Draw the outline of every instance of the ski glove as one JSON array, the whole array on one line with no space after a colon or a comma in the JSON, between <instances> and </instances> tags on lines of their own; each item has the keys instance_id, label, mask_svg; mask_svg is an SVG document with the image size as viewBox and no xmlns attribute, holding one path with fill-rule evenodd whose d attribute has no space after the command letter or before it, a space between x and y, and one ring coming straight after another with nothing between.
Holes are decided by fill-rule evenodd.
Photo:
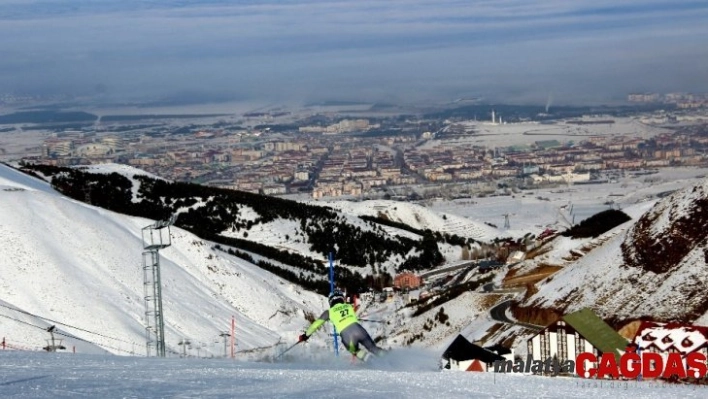
<instances>
[{"instance_id":1,"label":"ski glove","mask_svg":"<svg viewBox=\"0 0 708 399\"><path fill-rule=\"evenodd\" d=\"M310 337L305 334L301 334L299 337L298 342L304 342L308 340L309 338Z\"/></svg>"}]
</instances>

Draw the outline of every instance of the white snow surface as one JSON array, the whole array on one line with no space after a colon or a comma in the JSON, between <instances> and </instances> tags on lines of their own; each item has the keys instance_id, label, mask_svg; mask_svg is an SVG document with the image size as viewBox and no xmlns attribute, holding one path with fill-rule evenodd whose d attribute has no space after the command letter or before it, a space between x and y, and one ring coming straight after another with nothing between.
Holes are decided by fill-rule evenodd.
<instances>
[{"instance_id":1,"label":"white snow surface","mask_svg":"<svg viewBox=\"0 0 708 399\"><path fill-rule=\"evenodd\" d=\"M550 124L542 124L538 122L498 123L490 123L491 121L474 120L455 122L454 125L464 125L466 130L475 133L458 137L453 140L429 140L424 144L423 148L454 145L479 145L489 147L504 147L512 145L529 145L542 140L558 140L565 143L569 141L579 142L585 140L590 136L603 136L607 137L628 136L647 138L663 133L667 133L671 130L662 127L649 125L642 122L639 117L625 117L600 116L587 119L613 119L613 124L577 125L561 121ZM505 115L498 115L504 121Z\"/></svg>"},{"instance_id":2,"label":"white snow surface","mask_svg":"<svg viewBox=\"0 0 708 399\"><path fill-rule=\"evenodd\" d=\"M55 192L47 182L34 178L14 169L0 164L0 185L5 189L11 188L18 189L36 191L41 191L51 193Z\"/></svg>"},{"instance_id":3,"label":"white snow surface","mask_svg":"<svg viewBox=\"0 0 708 399\"><path fill-rule=\"evenodd\" d=\"M704 196L708 187L708 180L703 180L660 200L641 202L629 208L628 214L635 218L592 240L573 240L562 238L559 245L552 254L559 255L559 248L566 250L574 243L578 244L576 252L583 256L537 285L540 290L524 304L561 309L568 313L584 307L592 307L605 317L613 316L626 319L637 319L644 316L670 321L684 316L691 303L708 281L708 273L706 269L705 242L698 243L666 273L657 274L651 271L626 266L621 249L623 243L631 245L631 234L639 215L646 214L654 219L649 229L652 236L674 228L675 221L687 214L688 206L700 195ZM697 316L696 323L705 323L708 315ZM545 254L542 259L553 259L551 254Z\"/></svg>"},{"instance_id":4,"label":"white snow surface","mask_svg":"<svg viewBox=\"0 0 708 399\"><path fill-rule=\"evenodd\" d=\"M481 241L490 241L501 235L499 230L485 224L453 214L449 214L433 212L423 206L412 203L382 200L370 200L359 202L339 201L327 202L328 206L350 214L373 216L383 216L392 221L403 223L414 228L422 230L428 228L432 230L474 238Z\"/></svg>"},{"instance_id":5,"label":"white snow surface","mask_svg":"<svg viewBox=\"0 0 708 399\"><path fill-rule=\"evenodd\" d=\"M69 199L5 166L0 166L0 291L0 330L9 344L34 349L45 345L49 335L44 329L55 324L67 348L82 353L145 354L145 318L142 229L155 221L118 214ZM218 334L230 330L232 316L236 325L236 345L238 350L268 347L280 341L292 341L307 324L304 312L319 312L325 304L323 297L302 289L243 260L213 249L211 244L179 228L171 227L171 246L160 251L166 346L172 352L182 352L179 342L185 338L205 356L222 354L224 349Z\"/></svg>"},{"instance_id":6,"label":"white snow surface","mask_svg":"<svg viewBox=\"0 0 708 399\"><path fill-rule=\"evenodd\" d=\"M708 393L708 388L667 384L655 381L600 381L560 377L552 378L515 374L477 373L453 371L440 371L430 365L420 366L421 353L414 350L402 350L370 364L353 364L346 356L318 362L297 360L284 363L257 363L215 359L144 358L73 354L58 354L0 351L0 388L3 398L159 398L277 398L284 399L307 398L369 399L510 398L587 398L610 397L619 399L648 398L704 398Z\"/></svg>"},{"instance_id":7,"label":"white snow surface","mask_svg":"<svg viewBox=\"0 0 708 399\"><path fill-rule=\"evenodd\" d=\"M494 237L520 237L527 233L539 234L548 227L563 231L573 222L578 223L591 216L609 208L608 201L635 219L649 208L641 208L641 214L630 213L638 205L655 202L658 193L681 189L694 184L705 175L706 170L697 168L663 168L658 174L638 177L626 176L610 183L524 190L510 195L468 198L449 201L433 201L427 209L431 211L457 215L487 227L486 222L499 226L499 231ZM504 229L505 214L509 214L510 229Z\"/></svg>"},{"instance_id":8,"label":"white snow surface","mask_svg":"<svg viewBox=\"0 0 708 399\"><path fill-rule=\"evenodd\" d=\"M129 165L110 163L106 163L104 164L78 166L77 169L84 171L88 173L105 174L117 173L124 176L131 178L139 175L146 176L153 179L166 180L153 174Z\"/></svg>"}]
</instances>

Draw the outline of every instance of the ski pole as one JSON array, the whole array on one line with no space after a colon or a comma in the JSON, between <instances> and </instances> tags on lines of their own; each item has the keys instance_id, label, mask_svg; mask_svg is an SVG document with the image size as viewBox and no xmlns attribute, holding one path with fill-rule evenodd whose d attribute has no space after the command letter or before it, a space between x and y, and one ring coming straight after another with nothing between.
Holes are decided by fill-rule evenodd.
<instances>
[{"instance_id":1,"label":"ski pole","mask_svg":"<svg viewBox=\"0 0 708 399\"><path fill-rule=\"evenodd\" d=\"M377 323L386 323L386 321L377 320L365 319L358 319L361 321Z\"/></svg>"},{"instance_id":2,"label":"ski pole","mask_svg":"<svg viewBox=\"0 0 708 399\"><path fill-rule=\"evenodd\" d=\"M289 351L301 342L299 341L290 346L284 350L273 359L276 360L283 356L285 353Z\"/></svg>"}]
</instances>

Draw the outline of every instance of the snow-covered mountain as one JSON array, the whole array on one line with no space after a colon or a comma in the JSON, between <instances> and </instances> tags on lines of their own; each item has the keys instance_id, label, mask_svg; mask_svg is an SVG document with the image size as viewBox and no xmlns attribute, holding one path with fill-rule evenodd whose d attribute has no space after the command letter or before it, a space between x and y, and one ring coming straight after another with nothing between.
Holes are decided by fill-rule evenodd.
<instances>
[{"instance_id":1,"label":"snow-covered mountain","mask_svg":"<svg viewBox=\"0 0 708 399\"><path fill-rule=\"evenodd\" d=\"M461 217L435 212L422 206L388 201L367 201L361 204L300 202L237 191L164 180L144 175L137 170L125 166L108 164L86 167L64 168L41 165L22 165L22 170L51 182L63 194L74 199L130 215L165 219L175 214L178 218L177 225L204 238L232 247L236 247L266 257L262 260L243 253L232 253L257 264L289 280L321 293L327 283L325 265L328 255L335 252L338 264L344 267L348 290L359 291L368 286L363 275L393 275L403 270L419 270L430 269L443 263L462 259L471 249L480 248L494 237L502 235L495 228Z\"/></svg>"},{"instance_id":2,"label":"snow-covered mountain","mask_svg":"<svg viewBox=\"0 0 708 399\"><path fill-rule=\"evenodd\" d=\"M708 221L708 179L700 183L680 190L652 204L637 207L643 211L632 220L609 231L591 242L578 246L576 253L580 258L570 263L561 270L536 285L538 291L516 309L515 314L524 320L544 324L558 315L589 306L618 326L635 319L643 318L661 321L682 321L705 325L708 321L708 297L704 294L708 281L708 230L704 229Z\"/></svg>"},{"instance_id":3,"label":"snow-covered mountain","mask_svg":"<svg viewBox=\"0 0 708 399\"><path fill-rule=\"evenodd\" d=\"M57 324L66 345L83 352L144 353L145 343L141 229L155 221L118 214L60 195L46 183L0 165L0 272L0 321L8 343L28 347L42 347L48 337L45 328ZM708 282L705 270L706 237L699 227L706 224L706 181L661 200L637 202L622 209L633 219L596 238L577 240L559 236L549 243L551 250L510 269L517 277L538 272L548 265L561 270L539 281L519 305L511 308L519 320L541 325L563 313L589 305L606 318L620 323L640 317L704 322L706 312L699 288ZM181 352L180 341L187 339L205 355L223 355L223 344L218 335L229 329L232 315L236 320L236 338L239 351L273 347L277 342L290 343L308 323L305 319L325 308L324 298L263 270L252 263L217 249L214 244L173 226L172 246L161 251L168 351ZM411 345L441 348L462 330L483 343L510 343L524 329L507 324L501 329L489 318L488 309L500 301L525 295L516 291L487 294L471 291L413 317L414 308L402 308L402 303L370 306L361 316L386 322L367 325L374 337L384 337L385 346ZM372 227L359 216L376 217L393 223L376 227L387 235L415 239L420 234L396 227L396 221L417 230L428 229L487 241L499 232L486 224L412 204L388 201L346 202L320 203L336 211L339 219L363 230ZM235 238L249 236L247 240L317 258L303 238L301 223L284 218L277 218L232 232ZM116 165L100 165L87 170L93 173L118 173L134 181L132 196L138 198L137 169ZM459 275L442 276L452 283L487 278L476 271L462 270ZM460 261L460 246L437 243L448 262ZM249 206L238 206L239 221L257 220L257 213ZM503 287L507 268L500 268L492 281ZM321 346L329 343L325 332L310 342ZM392 264L383 263L380 270L391 270ZM252 258L273 261L255 254Z\"/></svg>"},{"instance_id":4,"label":"snow-covered mountain","mask_svg":"<svg viewBox=\"0 0 708 399\"><path fill-rule=\"evenodd\" d=\"M84 353L104 352L141 355L145 353L145 311L142 262L143 243L141 229L155 222L149 219L122 215L63 196L46 183L3 165L0 170L0 267L3 277L0 287L0 322L8 344L26 348L38 348L46 344L48 326L56 325L66 347ZM270 354L277 343L291 343L308 323L307 319L325 308L324 298L276 276L250 262L217 249L216 245L182 229L172 226L171 246L160 251L167 349L172 352L183 353L181 342L189 339L192 348L199 348L200 356L222 356L224 351L221 333L229 330L232 315L236 322L236 344L239 351L259 349ZM415 345L442 348L472 317L485 311L492 302L482 294L469 293L444 304L445 314L438 305L417 316L401 302L367 305L359 316L374 321L366 326L374 337L382 338L385 346ZM365 205L335 203L330 207L338 210L342 218L363 229L369 228L359 215L385 215L389 220L406 222L422 230L430 226L445 231L452 226L465 226L480 239L493 236L495 229L466 219L460 223L454 215L441 216L420 206L383 201L373 201ZM300 224L282 218L271 222L255 224L248 230L249 240L315 257L307 244L296 238ZM134 181L132 197L138 197L136 176L142 174L140 170L120 165L102 165L87 168L92 173L118 173ZM460 261L459 248L441 243L440 248L449 261ZM309 341L312 348L325 346L330 343L326 331ZM416 237L415 233L383 225L386 234ZM240 206L240 219L249 219L249 207ZM256 260L264 257L253 254Z\"/></svg>"},{"instance_id":5,"label":"snow-covered mountain","mask_svg":"<svg viewBox=\"0 0 708 399\"><path fill-rule=\"evenodd\" d=\"M293 350L302 356L289 363L269 364L219 361L214 359L136 359L82 354L145 354L141 229L154 220L125 216L60 196L47 184L0 165L0 329L7 345L31 349L45 344L47 327L54 325L70 351L74 346L78 355L33 353L22 351L0 351L7 372L0 377L4 397L74 397L78 394L108 397L140 396L261 397L332 397L331 379L354 381L340 396L384 398L395 392L401 397L525 397L552 389L556 394L586 398L600 395L660 397L670 391L676 397L702 397L702 393L679 385L635 384L618 395L616 387L579 386L576 380L500 374L439 372L432 365L438 351L402 350L393 352L380 367L351 364L345 356L314 363L302 355L307 346ZM608 314L620 312L634 300L648 308L654 297L668 300L656 307L662 312L681 311L685 306L671 299L692 298L700 305L700 295L691 296L679 289L696 277L705 285L701 272L706 265L699 255L706 247L705 236L689 238L684 233L705 223L706 183L656 203L643 203L624 210L634 219L594 239L574 240L559 237L543 261L567 262L564 269L538 284L539 292L523 305L573 308L590 305ZM239 352L283 342L291 343L306 324L305 313L324 309L324 298L301 289L245 261L212 248L212 244L176 227L172 229L172 246L161 251L163 273L167 346L170 351L182 352L178 342L186 338L192 341L191 355L221 356L224 348L218 333L229 329L232 314L236 319L236 336ZM475 338L490 341L486 336L510 336L516 326L497 333L485 311L493 304L516 294L468 292L415 318L395 303L366 307L361 316L386 322L368 326L375 336L387 331L389 344L402 344L421 332L425 335L413 343L441 347L462 328L480 333ZM638 259L664 255L658 250L681 239L688 243L674 259L651 271L641 265L659 266ZM330 338L325 331L306 344L314 347ZM578 261L562 260L571 250L585 253ZM654 288L643 300L640 290ZM432 322L445 316L445 323Z\"/></svg>"},{"instance_id":6,"label":"snow-covered mountain","mask_svg":"<svg viewBox=\"0 0 708 399\"><path fill-rule=\"evenodd\" d=\"M47 184L0 164L0 325L7 344L30 348L43 347L49 337L46 328L55 324L68 349L75 347L77 352L101 352L105 350L118 354L145 354L145 314L142 262L143 243L140 230L155 221L122 215L76 201L58 194ZM320 311L326 303L321 296L304 290L245 261L214 249L213 245L184 230L173 227L170 247L160 251L162 273L166 347L171 351L182 352L179 342L185 338L204 355L223 355L223 345L219 334L230 329L232 315L236 325L236 343L238 350L268 347L280 341L290 342L307 323L304 313Z\"/></svg>"}]
</instances>

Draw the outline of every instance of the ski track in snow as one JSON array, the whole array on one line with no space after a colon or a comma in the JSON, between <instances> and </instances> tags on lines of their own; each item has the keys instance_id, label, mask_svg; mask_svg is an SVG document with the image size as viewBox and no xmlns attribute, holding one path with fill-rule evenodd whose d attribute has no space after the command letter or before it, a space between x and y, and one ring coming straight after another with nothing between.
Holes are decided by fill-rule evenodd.
<instances>
[{"instance_id":1,"label":"ski track in snow","mask_svg":"<svg viewBox=\"0 0 708 399\"><path fill-rule=\"evenodd\" d=\"M667 397L702 398L708 396L708 387L673 385L651 381L611 382L559 377L539 377L526 375L440 371L434 368L395 368L407 364L416 364L421 353L390 353L392 363L378 366L351 362L344 356L335 359L330 353L329 361L317 362L299 360L288 363L252 363L221 359L136 358L116 356L57 354L5 351L0 351L0 396L7 398L279 398L397 399L420 398L595 398L599 397L628 398L663 398Z\"/></svg>"}]
</instances>

